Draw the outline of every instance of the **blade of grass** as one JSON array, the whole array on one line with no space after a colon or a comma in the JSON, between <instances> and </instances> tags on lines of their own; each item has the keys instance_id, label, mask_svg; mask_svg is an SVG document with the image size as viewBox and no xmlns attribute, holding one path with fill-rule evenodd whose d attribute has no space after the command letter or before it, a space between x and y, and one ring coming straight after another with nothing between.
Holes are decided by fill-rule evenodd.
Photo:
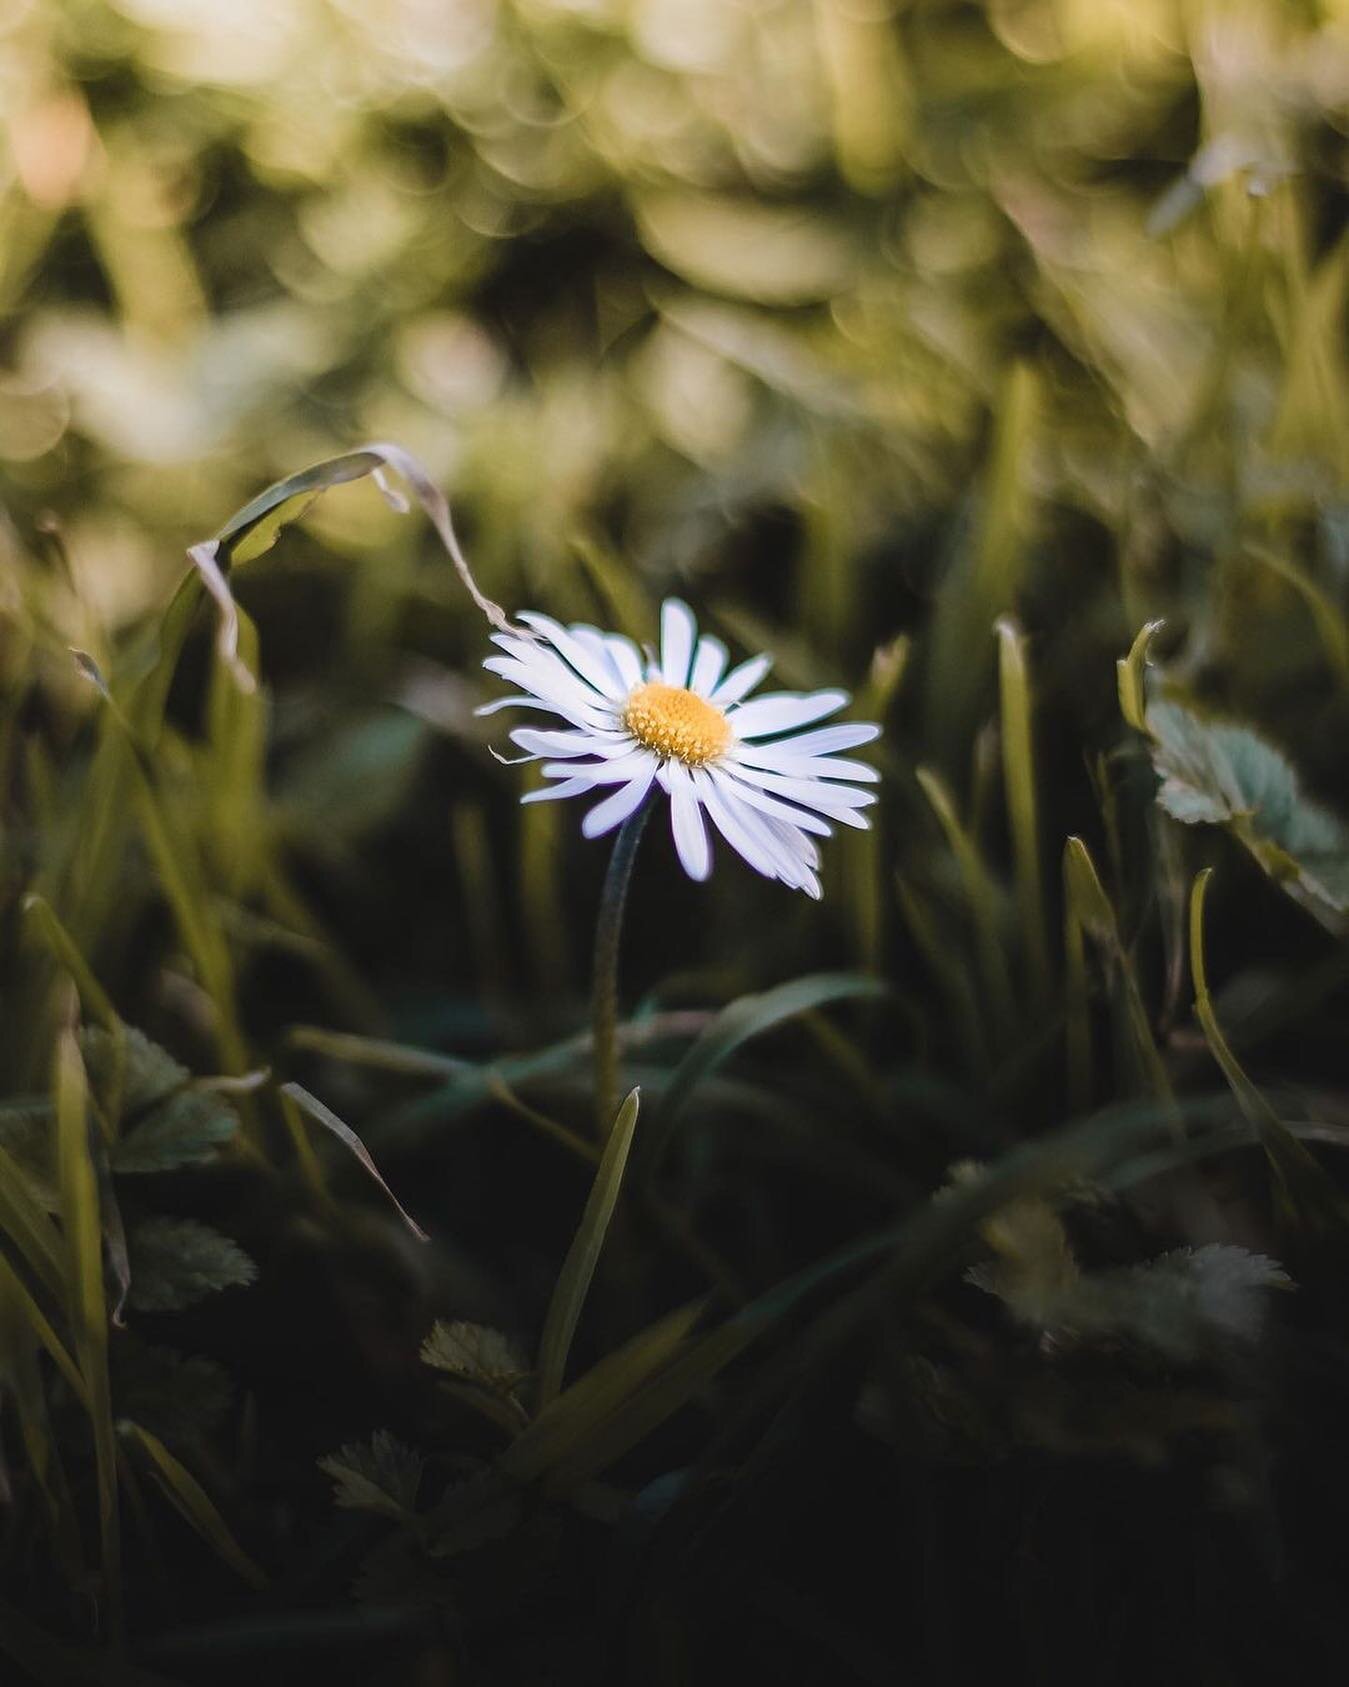
<instances>
[{"instance_id":1,"label":"blade of grass","mask_svg":"<svg viewBox=\"0 0 1349 1687\"><path fill-rule=\"evenodd\" d=\"M1013 847L1017 891L1030 985L1034 999L1041 1004L1049 999L1051 975L1044 898L1032 726L1032 705L1025 650L1025 639L1013 621L1005 617L998 621L1000 701L1004 782Z\"/></svg>"},{"instance_id":2,"label":"blade of grass","mask_svg":"<svg viewBox=\"0 0 1349 1687\"><path fill-rule=\"evenodd\" d=\"M673 1359L706 1309L707 1299L699 1299L675 1309L597 1363L551 1401L498 1460L502 1471L521 1481L532 1481L570 1453L588 1432Z\"/></svg>"},{"instance_id":3,"label":"blade of grass","mask_svg":"<svg viewBox=\"0 0 1349 1687\"><path fill-rule=\"evenodd\" d=\"M280 1094L298 1106L303 1113L327 1130L347 1147L367 1173L386 1195L410 1231L419 1241L429 1242L430 1238L401 1204L384 1178L358 1135L327 1106L297 1082L281 1085Z\"/></svg>"},{"instance_id":4,"label":"blade of grass","mask_svg":"<svg viewBox=\"0 0 1349 1687\"><path fill-rule=\"evenodd\" d=\"M542 1408L557 1395L562 1382L571 1345L620 1192L639 1113L640 1093L634 1088L625 1099L610 1130L575 1239L568 1252L551 1299L540 1344L538 1367L538 1404Z\"/></svg>"},{"instance_id":5,"label":"blade of grass","mask_svg":"<svg viewBox=\"0 0 1349 1687\"><path fill-rule=\"evenodd\" d=\"M887 987L876 979L858 974L825 973L806 976L760 994L744 995L721 1010L702 1031L673 1074L639 1156L638 1169L644 1179L651 1175L659 1164L677 1126L681 1114L698 1085L749 1040L767 1032L791 1018L844 999L876 999L887 993Z\"/></svg>"},{"instance_id":6,"label":"blade of grass","mask_svg":"<svg viewBox=\"0 0 1349 1687\"><path fill-rule=\"evenodd\" d=\"M1067 840L1064 856L1064 873L1068 902L1066 917L1074 920L1106 950L1118 980L1131 1039L1146 1082L1158 1099L1174 1107L1174 1091L1156 1041L1130 956L1123 943L1114 909L1083 840L1075 835Z\"/></svg>"},{"instance_id":7,"label":"blade of grass","mask_svg":"<svg viewBox=\"0 0 1349 1687\"><path fill-rule=\"evenodd\" d=\"M1160 618L1145 623L1135 638L1127 656L1117 661L1117 684L1121 711L1127 723L1137 731L1146 733L1147 693L1146 675L1148 652L1154 639L1165 623Z\"/></svg>"},{"instance_id":8,"label":"blade of grass","mask_svg":"<svg viewBox=\"0 0 1349 1687\"><path fill-rule=\"evenodd\" d=\"M267 1586L268 1577L240 1546L213 1502L193 1476L154 1434L132 1421L123 1419L117 1425L122 1438L138 1448L146 1458L151 1477L173 1507L230 1568L256 1590Z\"/></svg>"},{"instance_id":9,"label":"blade of grass","mask_svg":"<svg viewBox=\"0 0 1349 1687\"><path fill-rule=\"evenodd\" d=\"M1337 1228L1344 1226L1349 1217L1343 1197L1311 1152L1296 1139L1235 1058L1218 1022L1207 980L1204 945L1204 904L1213 869L1207 867L1196 876L1190 897L1190 957L1195 996L1195 1012L1212 1053L1263 1146L1287 1213Z\"/></svg>"},{"instance_id":10,"label":"blade of grass","mask_svg":"<svg viewBox=\"0 0 1349 1687\"><path fill-rule=\"evenodd\" d=\"M108 1632L115 1641L121 1632L121 1575L115 1440L108 1368L108 1316L103 1277L103 1224L98 1202L97 1175L90 1147L85 1072L73 1031L65 1029L57 1040L54 1080L61 1215L70 1262L69 1311L77 1361L85 1383L94 1438L103 1583Z\"/></svg>"}]
</instances>

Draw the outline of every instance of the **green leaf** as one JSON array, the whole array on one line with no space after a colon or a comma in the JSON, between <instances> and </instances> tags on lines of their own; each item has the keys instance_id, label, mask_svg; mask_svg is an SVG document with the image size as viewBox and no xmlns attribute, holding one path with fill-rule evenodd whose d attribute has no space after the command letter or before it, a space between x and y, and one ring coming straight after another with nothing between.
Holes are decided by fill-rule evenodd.
<instances>
[{"instance_id":1,"label":"green leaf","mask_svg":"<svg viewBox=\"0 0 1349 1687\"><path fill-rule=\"evenodd\" d=\"M134 1027L125 1027L122 1038L123 1080L123 1106L125 1115L131 1119L190 1082L191 1074L169 1053ZM103 1027L86 1027L79 1034L80 1048L96 1090L103 1090L118 1056L117 1039Z\"/></svg>"},{"instance_id":2,"label":"green leaf","mask_svg":"<svg viewBox=\"0 0 1349 1687\"><path fill-rule=\"evenodd\" d=\"M109 1158L112 1168L117 1173L153 1174L186 1165L208 1162L215 1157L217 1150L239 1130L239 1117L228 1101L216 1091L188 1086L157 1104L135 1127L111 1147Z\"/></svg>"},{"instance_id":3,"label":"green leaf","mask_svg":"<svg viewBox=\"0 0 1349 1687\"><path fill-rule=\"evenodd\" d=\"M217 1431L234 1404L235 1390L227 1371L215 1361L198 1355L184 1355L169 1348L140 1339L133 1331L120 1332L112 1352L113 1389L119 1415L151 1428L162 1439L182 1449L195 1448Z\"/></svg>"},{"instance_id":4,"label":"green leaf","mask_svg":"<svg viewBox=\"0 0 1349 1687\"><path fill-rule=\"evenodd\" d=\"M425 1462L422 1454L398 1441L388 1430L377 1430L368 1442L352 1443L318 1461L319 1466L336 1483L335 1502L339 1507L372 1512L404 1522L415 1516L416 1502Z\"/></svg>"},{"instance_id":5,"label":"green leaf","mask_svg":"<svg viewBox=\"0 0 1349 1687\"><path fill-rule=\"evenodd\" d=\"M181 1309L221 1289L249 1284L258 1276L255 1264L233 1240L195 1219L156 1217L140 1222L130 1236L131 1285L128 1304L135 1310L151 1312Z\"/></svg>"},{"instance_id":6,"label":"green leaf","mask_svg":"<svg viewBox=\"0 0 1349 1687\"><path fill-rule=\"evenodd\" d=\"M449 1322L438 1320L420 1350L421 1361L431 1367L500 1392L508 1392L530 1372L528 1363L506 1336L493 1329L463 1321Z\"/></svg>"},{"instance_id":7,"label":"green leaf","mask_svg":"<svg viewBox=\"0 0 1349 1687\"><path fill-rule=\"evenodd\" d=\"M633 1089L623 1103L606 1140L603 1154L574 1240L563 1265L549 1307L540 1346L538 1396L541 1407L558 1393L579 1319L618 1198L639 1113L639 1090Z\"/></svg>"},{"instance_id":8,"label":"green leaf","mask_svg":"<svg viewBox=\"0 0 1349 1687\"><path fill-rule=\"evenodd\" d=\"M1230 827L1272 877L1309 900L1317 911L1340 914L1349 908L1349 830L1337 816L1304 796L1296 773L1283 754L1245 726L1206 719L1177 703L1160 703L1147 711L1147 727L1153 738L1153 763L1163 782L1156 799L1164 809L1180 822L1222 824Z\"/></svg>"}]
</instances>

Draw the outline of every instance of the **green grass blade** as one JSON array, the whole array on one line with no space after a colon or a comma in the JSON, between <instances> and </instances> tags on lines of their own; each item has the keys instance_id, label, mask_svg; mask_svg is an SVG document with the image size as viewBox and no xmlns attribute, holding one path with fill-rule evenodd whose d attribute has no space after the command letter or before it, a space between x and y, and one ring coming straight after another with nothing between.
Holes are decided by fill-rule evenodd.
<instances>
[{"instance_id":1,"label":"green grass blade","mask_svg":"<svg viewBox=\"0 0 1349 1687\"><path fill-rule=\"evenodd\" d=\"M140 1449L145 1456L152 1479L183 1518L219 1556L228 1565L253 1588L260 1589L267 1585L268 1577L240 1546L215 1505L194 1477L154 1434L130 1420L123 1420L117 1425L122 1437Z\"/></svg>"},{"instance_id":2,"label":"green grass blade","mask_svg":"<svg viewBox=\"0 0 1349 1687\"><path fill-rule=\"evenodd\" d=\"M1117 684L1121 710L1127 723L1137 731L1146 733L1147 694L1146 675L1148 653L1153 640L1164 624L1163 619L1148 621L1136 635L1127 657L1117 660Z\"/></svg>"},{"instance_id":3,"label":"green grass blade","mask_svg":"<svg viewBox=\"0 0 1349 1687\"><path fill-rule=\"evenodd\" d=\"M69 1311L77 1360L85 1385L95 1447L102 1568L108 1630L115 1638L121 1627L121 1577L115 1437L113 1428L108 1362L109 1312L105 1296L103 1264L103 1226L98 1197L98 1178L90 1146L85 1072L73 1031L64 1030L58 1039L54 1080L61 1215L70 1262Z\"/></svg>"},{"instance_id":4,"label":"green grass blade","mask_svg":"<svg viewBox=\"0 0 1349 1687\"><path fill-rule=\"evenodd\" d=\"M1340 1229L1349 1219L1349 1209L1332 1180L1304 1144L1298 1141L1238 1062L1219 1024L1208 985L1204 945L1204 910L1212 869L1206 868L1195 877L1190 900L1190 955L1196 1014L1212 1053L1264 1149L1288 1212Z\"/></svg>"},{"instance_id":5,"label":"green grass blade","mask_svg":"<svg viewBox=\"0 0 1349 1687\"><path fill-rule=\"evenodd\" d=\"M569 1249L552 1296L541 1339L538 1368L538 1402L542 1408L559 1393L573 1339L620 1192L639 1113L640 1091L633 1089L622 1104L609 1133L575 1239Z\"/></svg>"},{"instance_id":6,"label":"green grass blade","mask_svg":"<svg viewBox=\"0 0 1349 1687\"><path fill-rule=\"evenodd\" d=\"M1044 876L1040 853L1038 809L1032 726L1032 703L1023 635L1009 618L998 621L1000 696L1004 782L1013 847L1017 892L1030 986L1037 1001L1048 1000L1051 975L1044 898Z\"/></svg>"},{"instance_id":7,"label":"green grass blade","mask_svg":"<svg viewBox=\"0 0 1349 1687\"><path fill-rule=\"evenodd\" d=\"M706 1299L698 1299L672 1311L596 1364L551 1401L503 1454L498 1467L514 1478L524 1481L534 1480L572 1452L590 1432L674 1359L706 1308Z\"/></svg>"}]
</instances>

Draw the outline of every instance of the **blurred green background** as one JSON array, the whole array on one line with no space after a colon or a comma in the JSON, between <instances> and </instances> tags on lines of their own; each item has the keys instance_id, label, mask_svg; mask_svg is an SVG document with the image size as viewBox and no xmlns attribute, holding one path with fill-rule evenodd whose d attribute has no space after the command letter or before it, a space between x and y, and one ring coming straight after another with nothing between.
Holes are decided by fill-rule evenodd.
<instances>
[{"instance_id":1,"label":"blurred green background","mask_svg":"<svg viewBox=\"0 0 1349 1687\"><path fill-rule=\"evenodd\" d=\"M321 1665L335 1681L541 1681L702 1681L731 1666L789 1681L971 1680L977 1607L1014 1681L1167 1679L1178 1657L1204 1682L1316 1670L1339 1641L1314 1519L1349 1483L1336 1435L1349 1390L1335 1150L1349 1125L1344 940L1349 884L1349 383L1343 338L1349 250L1349 0L0 0L0 1140L42 1221L0 1208L1 1252L48 1315L78 1277L80 1211L107 1274L169 1280L103 1348L83 1302L61 1310L84 1387L111 1364L101 1443L51 1367L28 1305L0 1279L0 1401L16 1402L0 1643L33 1680L105 1679L51 1637L109 1638L111 1424L142 1424L202 1482L274 1581L258 1605L211 1521L178 1522L122 1444L128 1624L137 1658L182 1682ZM526 777L493 761L485 628L420 512L397 513L368 481L333 488L232 578L260 691L240 694L181 585L186 552L271 482L372 439L410 449L446 494L481 586L496 601L651 636L662 597L677 592L740 654L771 650L783 686L845 685L885 730L877 829L827 844L821 906L762 881L723 849L710 885L685 882L660 824L643 844L623 958L640 1175L577 1342L581 1370L696 1295L704 1346L680 1329L658 1411L632 1378L605 1450L558 1468L539 1506L466 1525L443 1497L481 1477L533 1412L527 1376L417 1356L435 1318L469 1320L533 1349L592 1176L585 999L605 848L583 842L569 805L517 806ZM435 1243L414 1248L339 1147L303 1126L279 1082L298 1079L358 1128ZM216 1110L149 1195L123 1134L161 1116L164 1088ZM256 1271L221 1252L184 1301L181 1218L235 1239ZM314 1463L343 1445L377 1490L332 1492ZM1224 1136L1216 1172L1174 1134L1193 1109ZM1186 898L1208 864L1209 1002ZM1261 1297L1284 1278L1298 1281L1297 1308L1267 1337ZM80 1190L76 1093L105 1134ZM420 1452L421 1522L382 1429ZM892 1530L893 1562L859 1543Z\"/></svg>"}]
</instances>

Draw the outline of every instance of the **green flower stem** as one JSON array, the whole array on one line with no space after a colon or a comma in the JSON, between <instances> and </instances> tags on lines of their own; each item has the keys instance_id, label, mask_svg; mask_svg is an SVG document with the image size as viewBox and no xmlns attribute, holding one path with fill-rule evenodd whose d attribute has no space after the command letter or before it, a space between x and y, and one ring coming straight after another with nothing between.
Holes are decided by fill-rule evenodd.
<instances>
[{"instance_id":1,"label":"green flower stem","mask_svg":"<svg viewBox=\"0 0 1349 1687\"><path fill-rule=\"evenodd\" d=\"M617 1034L618 990L618 967L622 920L638 845L652 806L649 796L620 828L608 868L597 921L593 977L593 1028L594 1084L597 1136L602 1141L606 1138L617 1113L619 1100Z\"/></svg>"}]
</instances>

